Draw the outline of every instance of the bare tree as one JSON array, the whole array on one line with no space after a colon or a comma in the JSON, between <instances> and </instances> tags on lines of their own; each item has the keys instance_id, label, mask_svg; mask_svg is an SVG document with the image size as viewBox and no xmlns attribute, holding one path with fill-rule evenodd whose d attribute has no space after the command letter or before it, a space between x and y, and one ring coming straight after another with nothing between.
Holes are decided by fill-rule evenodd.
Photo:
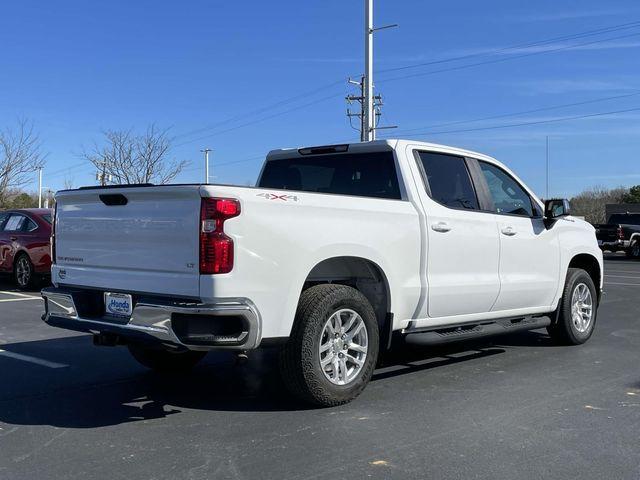
<instances>
[{"instance_id":1,"label":"bare tree","mask_svg":"<svg viewBox=\"0 0 640 480\"><path fill-rule=\"evenodd\" d=\"M607 204L621 203L626 193L628 195L628 189L623 187L609 189L602 187L593 187L575 196L570 200L572 213L576 215L584 216L586 220L592 223L606 223L606 215L605 208Z\"/></svg>"},{"instance_id":2,"label":"bare tree","mask_svg":"<svg viewBox=\"0 0 640 480\"><path fill-rule=\"evenodd\" d=\"M14 128L8 127L0 132L0 205L5 205L8 195L33 180L35 171L44 165L45 156L41 150L41 142L38 135L34 130L33 123L20 118Z\"/></svg>"},{"instance_id":3,"label":"bare tree","mask_svg":"<svg viewBox=\"0 0 640 480\"><path fill-rule=\"evenodd\" d=\"M95 144L93 150L89 152L84 152L82 156L93 164L99 172L104 172L113 183L118 184L154 183L161 184L170 183L189 163L185 161L177 161L170 158L172 139L168 133L168 129L160 130L153 123L142 135L135 135L132 130L104 130L104 141L102 145Z\"/></svg>"},{"instance_id":4,"label":"bare tree","mask_svg":"<svg viewBox=\"0 0 640 480\"><path fill-rule=\"evenodd\" d=\"M65 177L63 185L65 190L69 190L74 188L74 179L73 177L67 178L69 177Z\"/></svg>"}]
</instances>

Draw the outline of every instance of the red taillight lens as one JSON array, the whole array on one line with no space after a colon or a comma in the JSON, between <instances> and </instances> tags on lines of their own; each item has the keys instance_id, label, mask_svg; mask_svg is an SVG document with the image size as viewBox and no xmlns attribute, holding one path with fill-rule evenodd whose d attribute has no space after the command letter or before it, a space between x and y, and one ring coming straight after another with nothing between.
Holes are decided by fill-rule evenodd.
<instances>
[{"instance_id":1,"label":"red taillight lens","mask_svg":"<svg viewBox=\"0 0 640 480\"><path fill-rule=\"evenodd\" d=\"M623 240L624 238L624 232L622 227L620 225L617 229L617 233L618 239Z\"/></svg>"},{"instance_id":2,"label":"red taillight lens","mask_svg":"<svg viewBox=\"0 0 640 480\"><path fill-rule=\"evenodd\" d=\"M234 241L224 233L224 220L238 216L240 212L240 204L236 199L216 198L203 198L201 202L200 247L200 274L209 274L228 273L233 269L234 259Z\"/></svg>"}]
</instances>

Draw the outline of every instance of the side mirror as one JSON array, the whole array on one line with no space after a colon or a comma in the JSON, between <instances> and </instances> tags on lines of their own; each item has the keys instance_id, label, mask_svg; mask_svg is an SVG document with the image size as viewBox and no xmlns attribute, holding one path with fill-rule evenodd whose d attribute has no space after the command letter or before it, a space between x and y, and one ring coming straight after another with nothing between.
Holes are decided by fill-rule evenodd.
<instances>
[{"instance_id":1,"label":"side mirror","mask_svg":"<svg viewBox=\"0 0 640 480\"><path fill-rule=\"evenodd\" d=\"M547 220L552 220L561 217L570 215L570 205L568 199L550 199L545 201L545 210L544 215Z\"/></svg>"}]
</instances>

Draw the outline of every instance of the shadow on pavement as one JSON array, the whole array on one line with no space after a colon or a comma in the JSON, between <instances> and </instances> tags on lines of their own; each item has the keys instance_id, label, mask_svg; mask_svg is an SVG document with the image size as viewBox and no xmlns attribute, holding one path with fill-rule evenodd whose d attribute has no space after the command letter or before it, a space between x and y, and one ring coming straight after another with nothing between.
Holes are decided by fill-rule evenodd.
<instances>
[{"instance_id":1,"label":"shadow on pavement","mask_svg":"<svg viewBox=\"0 0 640 480\"><path fill-rule=\"evenodd\" d=\"M50 285L50 279L39 279L36 281L34 281L34 285L26 289L22 290L17 288L11 277L11 275L2 273L4 274L0 274L0 291L6 291L19 292L27 294L39 295L42 288Z\"/></svg>"},{"instance_id":2,"label":"shadow on pavement","mask_svg":"<svg viewBox=\"0 0 640 480\"><path fill-rule=\"evenodd\" d=\"M167 417L189 409L236 412L265 412L307 410L309 406L293 400L285 388L278 372L276 349L266 349L253 352L246 365L237 365L234 356L227 352L212 352L191 373L175 376L160 375L143 369L133 362L122 347L101 349L91 346L88 336L81 336L3 345L4 350L18 354L44 357L49 361L69 364L67 368L47 369L0 356L0 422L16 425L48 425L67 428L92 428ZM544 334L531 332L481 342L467 342L432 348L408 348L389 352L373 377L374 382L405 374L488 357L504 353L509 346L550 346Z\"/></svg>"}]
</instances>

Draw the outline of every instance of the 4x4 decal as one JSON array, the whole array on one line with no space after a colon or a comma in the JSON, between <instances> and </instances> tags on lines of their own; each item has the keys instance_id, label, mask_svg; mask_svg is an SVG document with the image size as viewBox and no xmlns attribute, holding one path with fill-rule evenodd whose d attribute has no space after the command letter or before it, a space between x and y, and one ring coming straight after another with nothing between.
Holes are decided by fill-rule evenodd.
<instances>
[{"instance_id":1,"label":"4x4 decal","mask_svg":"<svg viewBox=\"0 0 640 480\"><path fill-rule=\"evenodd\" d=\"M280 194L281 195L270 193L261 193L256 195L259 197L262 197L268 200L272 200L291 201L298 202L298 197L294 195Z\"/></svg>"}]
</instances>

